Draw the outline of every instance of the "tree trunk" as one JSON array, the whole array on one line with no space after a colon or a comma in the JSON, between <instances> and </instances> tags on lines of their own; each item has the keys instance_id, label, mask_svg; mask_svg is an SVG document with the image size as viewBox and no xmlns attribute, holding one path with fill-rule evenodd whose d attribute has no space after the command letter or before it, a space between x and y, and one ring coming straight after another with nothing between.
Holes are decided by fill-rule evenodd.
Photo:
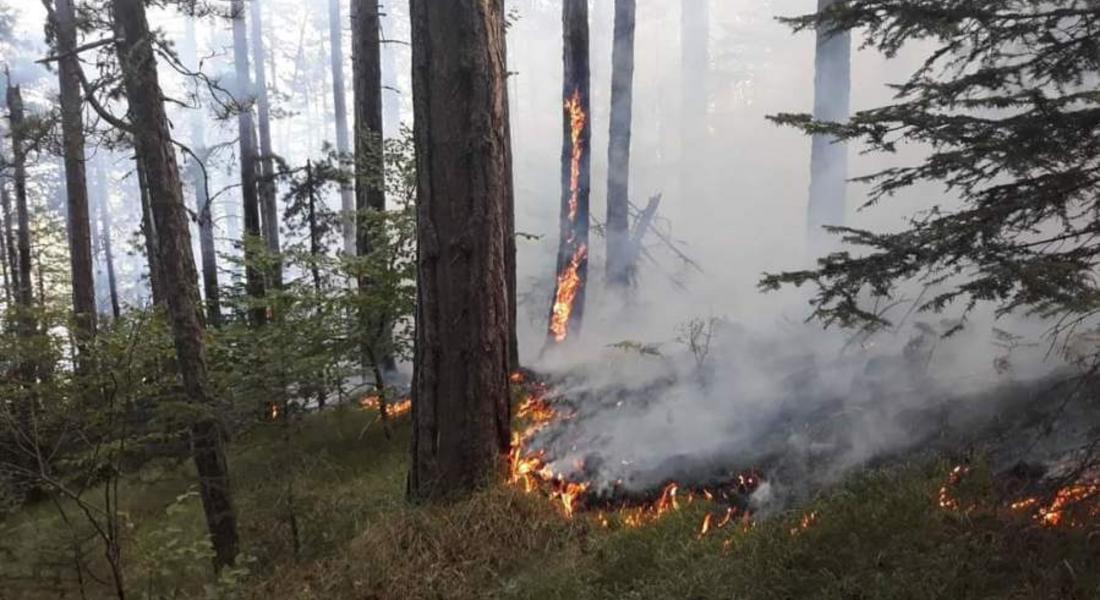
<instances>
[{"instance_id":1,"label":"tree trunk","mask_svg":"<svg viewBox=\"0 0 1100 600\"><path fill-rule=\"evenodd\" d=\"M0 205L3 211L3 242L6 251L7 267L10 274L13 299L18 303L20 286L19 271L19 253L17 249L14 221L11 206L11 198L5 181L0 180ZM4 160L0 155L0 161Z\"/></svg>"},{"instance_id":2,"label":"tree trunk","mask_svg":"<svg viewBox=\"0 0 1100 600\"><path fill-rule=\"evenodd\" d=\"M614 37L612 56L612 79L608 161L608 188L606 226L607 258L606 277L610 286L624 289L629 286L633 276L633 266L630 260L629 223L629 194L630 152L632 117L632 94L634 63L635 0L615 0Z\"/></svg>"},{"instance_id":3,"label":"tree trunk","mask_svg":"<svg viewBox=\"0 0 1100 600\"><path fill-rule=\"evenodd\" d=\"M209 153L205 140L204 116L198 111L192 111L191 122L191 140L192 150L199 159L193 157L190 166L190 177L195 193L195 208L198 218L203 287L206 303L206 319L213 328L220 328L222 321L215 241L212 208L208 190L209 183L203 166L198 160L206 161ZM193 16L187 20L185 43L189 68L196 70L199 68Z\"/></svg>"},{"instance_id":4,"label":"tree trunk","mask_svg":"<svg viewBox=\"0 0 1100 600\"><path fill-rule=\"evenodd\" d=\"M579 334L583 318L588 261L590 170L591 154L589 43L587 0L563 0L564 65L563 88L563 142L561 158L561 178L562 188L560 222L560 240L557 262L555 291L549 319L549 343L562 343L571 335Z\"/></svg>"},{"instance_id":5,"label":"tree trunk","mask_svg":"<svg viewBox=\"0 0 1100 600\"><path fill-rule=\"evenodd\" d=\"M272 148L270 125L270 106L267 88L263 35L262 8L262 0L250 0L252 56L254 63L259 141L260 180L258 186L264 239L267 249L275 258L270 274L272 288L278 289L282 287L282 266L277 258L280 252L280 242L279 221L274 166L274 156Z\"/></svg>"},{"instance_id":6,"label":"tree trunk","mask_svg":"<svg viewBox=\"0 0 1100 600\"><path fill-rule=\"evenodd\" d=\"M337 150L341 157L349 158L351 152L348 126L342 44L343 39L340 0L329 0L329 17L331 57L331 65ZM340 185L342 219L341 224L344 253L348 256L356 255L355 210L355 193L352 185Z\"/></svg>"},{"instance_id":7,"label":"tree trunk","mask_svg":"<svg viewBox=\"0 0 1100 600\"><path fill-rule=\"evenodd\" d=\"M462 493L488 483L510 448L510 424L505 242L506 208L510 203L509 147L504 28L502 0L411 0L410 8L412 31L414 118L418 184L418 294L413 392L413 436L408 491L413 499L432 499Z\"/></svg>"},{"instance_id":8,"label":"tree trunk","mask_svg":"<svg viewBox=\"0 0 1100 600\"><path fill-rule=\"evenodd\" d=\"M382 3L381 28L381 45L383 97L383 133L385 138L394 138L400 136L401 118L401 96L398 90L398 82L396 60L397 44L389 43L393 41L394 20L392 12L395 2L391 1L388 5Z\"/></svg>"},{"instance_id":9,"label":"tree trunk","mask_svg":"<svg viewBox=\"0 0 1100 600\"><path fill-rule=\"evenodd\" d=\"M100 196L98 200L99 222L101 230L100 238L104 254L104 259L113 319L118 319L121 315L114 260L112 234L112 222L109 205L110 193L107 183L107 178L102 158L96 158L96 170L97 186L100 191Z\"/></svg>"},{"instance_id":10,"label":"tree trunk","mask_svg":"<svg viewBox=\"0 0 1100 600\"><path fill-rule=\"evenodd\" d=\"M352 50L355 128L354 132L355 154L356 255L366 257L372 250L372 235L380 235L382 230L373 217L385 212L385 189L382 126L380 18L377 0L352 0ZM363 366L393 370L396 366L392 354L385 348L390 337L387 315L365 315L362 322L366 335L364 339ZM371 282L365 277L360 277L358 282L360 293L366 295L370 293ZM369 356L381 356L382 365L375 364Z\"/></svg>"},{"instance_id":11,"label":"tree trunk","mask_svg":"<svg viewBox=\"0 0 1100 600\"><path fill-rule=\"evenodd\" d=\"M7 256L7 244L0 241L0 273L2 273L2 281L4 289L4 295L5 309L9 308L13 305L14 291L9 274L9 262ZM0 230L7 226L2 217L0 217Z\"/></svg>"},{"instance_id":12,"label":"tree trunk","mask_svg":"<svg viewBox=\"0 0 1100 600\"><path fill-rule=\"evenodd\" d=\"M140 156L135 156L135 162L142 214L142 222L141 227L144 238L149 270L150 291L153 305L162 306L166 295L162 284L161 269L161 261L157 258L158 246L158 232L152 213L150 196L144 162Z\"/></svg>"},{"instance_id":13,"label":"tree trunk","mask_svg":"<svg viewBox=\"0 0 1100 600\"><path fill-rule=\"evenodd\" d=\"M36 326L32 312L33 300L33 283L30 227L26 183L26 165L24 108L20 87L8 85L6 97L9 113L13 159L13 176L16 206L17 234L17 259L18 282L16 301L20 308L21 334L25 337L33 336Z\"/></svg>"},{"instance_id":14,"label":"tree trunk","mask_svg":"<svg viewBox=\"0 0 1100 600\"><path fill-rule=\"evenodd\" d=\"M214 415L215 405L209 386L202 314L199 308L196 273L179 170L165 112L143 0L113 0L113 8L118 50L138 154L144 158L147 182L152 200L151 207L158 234L158 257L162 265L167 305L184 392L199 414L191 427L191 447L199 478L201 497L214 551L216 567L233 564L237 553L238 539L228 471L221 432Z\"/></svg>"},{"instance_id":15,"label":"tree trunk","mask_svg":"<svg viewBox=\"0 0 1100 600\"><path fill-rule=\"evenodd\" d=\"M681 0L681 51L681 125L680 183L681 201L687 202L696 200L706 192L703 183L706 173L703 166L706 155L707 134L709 53L709 0Z\"/></svg>"},{"instance_id":16,"label":"tree trunk","mask_svg":"<svg viewBox=\"0 0 1100 600\"><path fill-rule=\"evenodd\" d=\"M83 102L78 72L79 60L74 51L77 45L77 35L72 0L54 0L54 20L56 47L59 57L59 81L67 204L67 225L72 283L72 294L78 370L85 370L89 367L86 363L87 346L96 333L96 308L88 197L85 167L85 143L82 116Z\"/></svg>"},{"instance_id":17,"label":"tree trunk","mask_svg":"<svg viewBox=\"0 0 1100 600\"><path fill-rule=\"evenodd\" d=\"M818 134L812 137L810 197L808 207L809 248L813 257L828 251L832 238L821 228L826 225L844 225L846 208L847 146L831 136ZM851 47L850 32L846 30L834 34L824 29L819 29L816 37L814 119L823 121L842 122L848 120L850 108L850 59ZM837 0L818 0L818 11L825 10Z\"/></svg>"},{"instance_id":18,"label":"tree trunk","mask_svg":"<svg viewBox=\"0 0 1100 600\"><path fill-rule=\"evenodd\" d=\"M513 162L511 147L512 133L510 114L505 121L505 134L508 141L506 148L506 162L505 171L507 190L505 194L505 231L504 235L505 251L506 292L508 307L508 332L509 336L508 359L508 368L510 373L520 368L520 361L517 322L517 248L516 243ZM507 36L505 35L501 42L503 46L505 79L505 91L507 92L508 65L507 58ZM500 15L503 30L507 32L507 18L506 11L502 9Z\"/></svg>"},{"instance_id":19,"label":"tree trunk","mask_svg":"<svg viewBox=\"0 0 1100 600\"><path fill-rule=\"evenodd\" d=\"M249 51L243 0L231 0L233 48L236 82L235 100L238 105L238 133L239 137L242 202L244 222L244 248L246 289L253 303L249 311L250 324L261 327L266 321L266 312L263 301L265 295L263 277L258 268L259 258L256 254L256 244L262 242L261 223L258 192L256 134L253 121L252 108L254 97L250 73Z\"/></svg>"}]
</instances>

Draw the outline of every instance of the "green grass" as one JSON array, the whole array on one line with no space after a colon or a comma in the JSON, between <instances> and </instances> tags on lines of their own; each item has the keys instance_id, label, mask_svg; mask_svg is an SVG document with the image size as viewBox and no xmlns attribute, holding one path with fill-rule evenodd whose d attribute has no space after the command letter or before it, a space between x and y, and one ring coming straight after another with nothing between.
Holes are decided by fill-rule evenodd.
<instances>
[{"instance_id":1,"label":"green grass","mask_svg":"<svg viewBox=\"0 0 1100 600\"><path fill-rule=\"evenodd\" d=\"M971 510L953 513L936 507L937 493L949 465L933 458L856 474L806 505L747 526L728 527L700 540L697 529L707 506L698 501L654 524L636 529L600 526L590 515L566 521L545 501L502 485L442 506L409 506L403 496L408 433L407 421L396 424L392 440L385 437L372 414L345 408L300 420L289 433L289 447L280 427L269 427L234 442L231 460L249 575L215 588L206 559L194 552L204 530L197 498L183 495L191 488L189 465L163 465L125 483L126 508L133 526L126 533L127 578L135 597L372 598L637 599L1090 598L1100 597L1100 529L1043 529L1027 519L986 508L995 505L989 473L977 466L957 492ZM14 550L15 560L0 565L0 598L54 598L63 587L74 597L72 579L61 575L47 585L25 579L51 547L62 560L67 532L49 506L41 505L0 526L0 546ZM818 516L814 526L791 534L809 510ZM300 541L295 553L290 514L294 514ZM106 597L106 588L94 584L89 597Z\"/></svg>"}]
</instances>

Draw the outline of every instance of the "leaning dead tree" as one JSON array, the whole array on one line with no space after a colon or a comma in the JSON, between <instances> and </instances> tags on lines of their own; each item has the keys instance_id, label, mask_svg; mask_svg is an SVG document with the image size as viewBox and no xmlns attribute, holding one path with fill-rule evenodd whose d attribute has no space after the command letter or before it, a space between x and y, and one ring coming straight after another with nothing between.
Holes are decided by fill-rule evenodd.
<instances>
[{"instance_id":1,"label":"leaning dead tree","mask_svg":"<svg viewBox=\"0 0 1100 600\"><path fill-rule=\"evenodd\" d=\"M563 64L563 144L561 158L561 183L560 238L557 262L555 288L549 319L548 338L550 344L560 343L579 332L583 315L588 265L590 167L590 89L588 14L587 0L563 0L563 31L564 41Z\"/></svg>"},{"instance_id":2,"label":"leaning dead tree","mask_svg":"<svg viewBox=\"0 0 1100 600\"><path fill-rule=\"evenodd\" d=\"M503 0L414 0L410 3L417 186L418 291L413 390L413 428L408 493L414 499L443 498L488 484L510 450L510 409L508 375L508 346L509 342L505 234L511 187Z\"/></svg>"}]
</instances>

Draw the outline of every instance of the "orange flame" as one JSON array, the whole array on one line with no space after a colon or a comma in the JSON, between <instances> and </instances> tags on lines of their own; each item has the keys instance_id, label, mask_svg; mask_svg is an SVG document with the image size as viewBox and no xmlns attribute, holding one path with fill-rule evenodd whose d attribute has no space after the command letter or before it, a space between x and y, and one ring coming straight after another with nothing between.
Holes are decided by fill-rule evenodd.
<instances>
[{"instance_id":1,"label":"orange flame","mask_svg":"<svg viewBox=\"0 0 1100 600\"><path fill-rule=\"evenodd\" d=\"M957 465L949 474L946 482L940 487L938 495L938 505L941 509L954 511L960 508L959 501L952 495L952 488L959 484L963 477L969 472L969 468L964 465Z\"/></svg>"},{"instance_id":2,"label":"orange flame","mask_svg":"<svg viewBox=\"0 0 1100 600\"><path fill-rule=\"evenodd\" d=\"M581 162L584 150L583 141L583 134L588 119L582 107L580 89L574 91L573 95L565 101L564 107L568 114L570 121L570 135L572 147L571 152L570 175L570 194L568 208L568 216L571 222L576 219L578 208L580 190Z\"/></svg>"},{"instance_id":3,"label":"orange flame","mask_svg":"<svg viewBox=\"0 0 1100 600\"><path fill-rule=\"evenodd\" d=\"M1010 509L1016 511L1022 511L1029 510L1033 511L1033 518L1041 525L1045 527L1056 527L1060 525L1077 525L1068 514L1075 505L1100 498L1100 484L1092 483L1079 483L1060 488L1048 504L1042 505L1039 499L1034 497L1026 498L1011 504ZM1093 506L1089 512L1094 516L1100 511L1100 506Z\"/></svg>"},{"instance_id":4,"label":"orange flame","mask_svg":"<svg viewBox=\"0 0 1100 600\"><path fill-rule=\"evenodd\" d=\"M579 269L587 254L587 247L583 243L576 248L572 258L562 273L558 276L554 303L551 316L550 331L557 343L565 340L568 334L568 324L574 307L574 303L581 284Z\"/></svg>"},{"instance_id":5,"label":"orange flame","mask_svg":"<svg viewBox=\"0 0 1100 600\"><path fill-rule=\"evenodd\" d=\"M398 417L411 412L412 403L410 398L404 398L386 403L386 415L389 417ZM359 403L361 407L366 410L380 410L382 403L379 395L370 395L362 398Z\"/></svg>"}]
</instances>

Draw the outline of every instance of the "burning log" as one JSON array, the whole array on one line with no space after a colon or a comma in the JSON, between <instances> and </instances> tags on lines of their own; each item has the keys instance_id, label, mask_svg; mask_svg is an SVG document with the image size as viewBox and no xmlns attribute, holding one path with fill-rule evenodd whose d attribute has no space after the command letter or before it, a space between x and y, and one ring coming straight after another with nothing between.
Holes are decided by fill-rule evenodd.
<instances>
[{"instance_id":1,"label":"burning log","mask_svg":"<svg viewBox=\"0 0 1100 600\"><path fill-rule=\"evenodd\" d=\"M587 0L565 0L563 6L564 55L563 100L563 145L561 161L562 185L559 247L554 295L549 317L548 334L550 344L560 343L579 331L584 308L588 261L590 167L590 148L589 45Z\"/></svg>"}]
</instances>

